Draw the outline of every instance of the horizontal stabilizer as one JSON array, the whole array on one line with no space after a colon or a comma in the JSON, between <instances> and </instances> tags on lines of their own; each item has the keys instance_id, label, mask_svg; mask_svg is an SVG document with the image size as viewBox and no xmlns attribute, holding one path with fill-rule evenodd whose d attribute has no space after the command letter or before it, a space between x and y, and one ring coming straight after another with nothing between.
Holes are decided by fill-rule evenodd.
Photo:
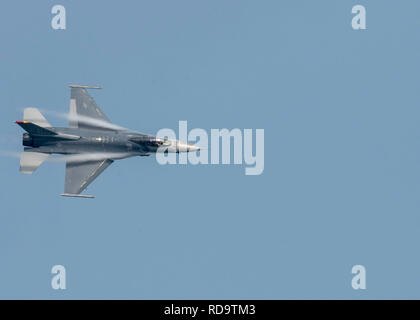
<instances>
[{"instance_id":1,"label":"horizontal stabilizer","mask_svg":"<svg viewBox=\"0 0 420 320\"><path fill-rule=\"evenodd\" d=\"M24 109L24 115L23 120L29 122L31 122L41 127L52 127L51 125L45 118L38 109L34 108L28 108Z\"/></svg>"},{"instance_id":2,"label":"horizontal stabilizer","mask_svg":"<svg viewBox=\"0 0 420 320\"><path fill-rule=\"evenodd\" d=\"M32 152L22 152L20 158L20 171L25 174L31 174L51 155L46 153Z\"/></svg>"}]
</instances>

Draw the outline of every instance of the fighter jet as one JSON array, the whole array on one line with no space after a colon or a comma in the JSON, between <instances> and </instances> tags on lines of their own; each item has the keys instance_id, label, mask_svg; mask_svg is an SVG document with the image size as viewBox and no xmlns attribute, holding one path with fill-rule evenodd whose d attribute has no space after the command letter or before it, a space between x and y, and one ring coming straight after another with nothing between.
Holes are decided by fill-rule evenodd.
<instances>
[{"instance_id":1,"label":"fighter jet","mask_svg":"<svg viewBox=\"0 0 420 320\"><path fill-rule=\"evenodd\" d=\"M53 127L37 108L25 108L23 120L15 122L27 132L23 134L23 142L24 150L21 154L20 161L20 171L25 174L31 174L45 161L53 154L61 154L67 156L64 192L62 196L71 197L94 198L94 196L81 194L102 172L112 164L114 160L137 156L147 156L160 152L186 152L199 151L199 147L183 142L165 139L125 129L112 124L85 89L102 89L95 86L70 85L71 93L69 119L69 128Z\"/></svg>"}]
</instances>

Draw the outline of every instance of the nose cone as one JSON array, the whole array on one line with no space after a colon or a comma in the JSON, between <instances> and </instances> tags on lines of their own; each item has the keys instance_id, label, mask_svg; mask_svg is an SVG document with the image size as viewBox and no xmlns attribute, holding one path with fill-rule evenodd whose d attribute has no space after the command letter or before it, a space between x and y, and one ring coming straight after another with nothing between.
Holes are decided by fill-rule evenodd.
<instances>
[{"instance_id":1,"label":"nose cone","mask_svg":"<svg viewBox=\"0 0 420 320\"><path fill-rule=\"evenodd\" d=\"M200 147L193 145L188 145L188 152L192 152L199 151L200 149Z\"/></svg>"},{"instance_id":2,"label":"nose cone","mask_svg":"<svg viewBox=\"0 0 420 320\"><path fill-rule=\"evenodd\" d=\"M191 144L179 142L177 144L177 151L180 152L192 152L199 151L200 149L200 147Z\"/></svg>"}]
</instances>

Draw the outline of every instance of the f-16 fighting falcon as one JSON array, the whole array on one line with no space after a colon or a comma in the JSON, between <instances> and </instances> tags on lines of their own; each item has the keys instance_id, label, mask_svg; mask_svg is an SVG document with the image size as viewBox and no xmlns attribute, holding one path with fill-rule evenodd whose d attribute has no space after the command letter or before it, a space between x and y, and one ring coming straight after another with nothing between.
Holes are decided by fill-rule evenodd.
<instances>
[{"instance_id":1,"label":"f-16 fighting falcon","mask_svg":"<svg viewBox=\"0 0 420 320\"><path fill-rule=\"evenodd\" d=\"M100 87L95 87L75 85L70 85L71 91L69 122L69 128L53 127L36 108L25 108L23 120L15 122L27 132L23 134L23 142L24 150L21 154L20 161L20 171L26 174L32 174L52 154L58 154L65 155L66 163L65 186L62 196L75 197L94 198L94 196L81 194L114 160L137 156L148 156L157 152L183 152L198 151L200 147L174 140L164 139L136 132L113 125L97 105L86 89L100 89Z\"/></svg>"}]
</instances>

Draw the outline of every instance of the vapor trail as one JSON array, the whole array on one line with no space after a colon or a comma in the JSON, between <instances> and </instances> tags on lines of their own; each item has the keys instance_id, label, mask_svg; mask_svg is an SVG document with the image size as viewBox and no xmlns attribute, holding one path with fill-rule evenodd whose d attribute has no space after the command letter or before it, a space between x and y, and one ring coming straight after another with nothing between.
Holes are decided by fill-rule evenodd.
<instances>
[{"instance_id":1,"label":"vapor trail","mask_svg":"<svg viewBox=\"0 0 420 320\"><path fill-rule=\"evenodd\" d=\"M127 153L84 153L80 154L64 155L56 157L52 157L47 160L50 162L67 162L76 163L80 162L99 161L109 159L115 160L117 159L121 159L129 157L134 155Z\"/></svg>"},{"instance_id":2,"label":"vapor trail","mask_svg":"<svg viewBox=\"0 0 420 320\"><path fill-rule=\"evenodd\" d=\"M45 160L47 162L61 163L64 162L77 163L82 162L99 161L109 159L113 160L122 159L129 157L134 155L127 153L81 153L83 154L59 155L61 156L55 155ZM7 151L0 151L0 156L4 157L19 158L23 152Z\"/></svg>"},{"instance_id":3,"label":"vapor trail","mask_svg":"<svg viewBox=\"0 0 420 320\"><path fill-rule=\"evenodd\" d=\"M20 158L20 156L21 152L13 151L5 151L1 150L0 152L0 156L3 157Z\"/></svg>"},{"instance_id":4,"label":"vapor trail","mask_svg":"<svg viewBox=\"0 0 420 320\"><path fill-rule=\"evenodd\" d=\"M77 114L61 113L59 112L42 109L41 111L42 113L61 118L66 119L70 121L75 121L88 125L104 128L114 130L120 130L124 131L128 129L118 125L110 123L106 121Z\"/></svg>"}]
</instances>

